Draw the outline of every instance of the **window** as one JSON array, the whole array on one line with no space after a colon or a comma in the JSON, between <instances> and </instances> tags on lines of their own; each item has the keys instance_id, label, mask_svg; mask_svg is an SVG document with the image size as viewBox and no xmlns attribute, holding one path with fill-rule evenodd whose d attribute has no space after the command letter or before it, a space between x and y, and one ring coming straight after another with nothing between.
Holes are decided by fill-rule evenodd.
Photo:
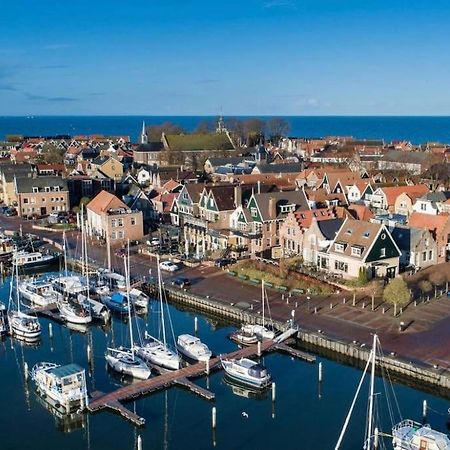
<instances>
[{"instance_id":1,"label":"window","mask_svg":"<svg viewBox=\"0 0 450 450\"><path fill-rule=\"evenodd\" d=\"M420 205L420 209L423 211L426 211L427 207L426 209L426 205L425 203L421 203Z\"/></svg>"},{"instance_id":2,"label":"window","mask_svg":"<svg viewBox=\"0 0 450 450\"><path fill-rule=\"evenodd\" d=\"M362 250L360 247L351 247L351 255L354 256L361 256Z\"/></svg>"},{"instance_id":3,"label":"window","mask_svg":"<svg viewBox=\"0 0 450 450\"><path fill-rule=\"evenodd\" d=\"M45 192L50 192L50 187L46 186L48 187L45 187Z\"/></svg>"},{"instance_id":4,"label":"window","mask_svg":"<svg viewBox=\"0 0 450 450\"><path fill-rule=\"evenodd\" d=\"M118 234L118 239L123 239L124 237L124 233L123 231L119 231Z\"/></svg>"},{"instance_id":5,"label":"window","mask_svg":"<svg viewBox=\"0 0 450 450\"><path fill-rule=\"evenodd\" d=\"M257 208L253 207L250 210L252 218L253 217L257 217Z\"/></svg>"},{"instance_id":6,"label":"window","mask_svg":"<svg viewBox=\"0 0 450 450\"><path fill-rule=\"evenodd\" d=\"M134 225L136 225L136 218L132 217L131 219L131 223L132 227Z\"/></svg>"},{"instance_id":7,"label":"window","mask_svg":"<svg viewBox=\"0 0 450 450\"><path fill-rule=\"evenodd\" d=\"M339 271L348 272L348 264L340 261L335 260L335 269Z\"/></svg>"},{"instance_id":8,"label":"window","mask_svg":"<svg viewBox=\"0 0 450 450\"><path fill-rule=\"evenodd\" d=\"M345 245L341 243L336 243L335 246L335 250L336 252L340 252L343 253L345 249Z\"/></svg>"},{"instance_id":9,"label":"window","mask_svg":"<svg viewBox=\"0 0 450 450\"><path fill-rule=\"evenodd\" d=\"M432 260L433 258L433 252L431 249L429 252L429 260Z\"/></svg>"},{"instance_id":10,"label":"window","mask_svg":"<svg viewBox=\"0 0 450 450\"><path fill-rule=\"evenodd\" d=\"M28 198L24 198L23 201L24 204L27 204L29 202Z\"/></svg>"},{"instance_id":11,"label":"window","mask_svg":"<svg viewBox=\"0 0 450 450\"><path fill-rule=\"evenodd\" d=\"M38 187L32 187L32 191L33 193L37 193L39 191Z\"/></svg>"},{"instance_id":12,"label":"window","mask_svg":"<svg viewBox=\"0 0 450 450\"><path fill-rule=\"evenodd\" d=\"M364 232L363 235L364 238L369 238L370 236L370 232Z\"/></svg>"},{"instance_id":13,"label":"window","mask_svg":"<svg viewBox=\"0 0 450 450\"><path fill-rule=\"evenodd\" d=\"M112 229L113 228L117 226L117 223L116 219L112 219L111 222Z\"/></svg>"},{"instance_id":14,"label":"window","mask_svg":"<svg viewBox=\"0 0 450 450\"><path fill-rule=\"evenodd\" d=\"M124 225L123 218L119 218L118 220L117 218L117 226L119 227L123 227Z\"/></svg>"},{"instance_id":15,"label":"window","mask_svg":"<svg viewBox=\"0 0 450 450\"><path fill-rule=\"evenodd\" d=\"M46 202L46 198L42 198L42 203L45 203Z\"/></svg>"},{"instance_id":16,"label":"window","mask_svg":"<svg viewBox=\"0 0 450 450\"><path fill-rule=\"evenodd\" d=\"M352 234L352 230L351 229L347 229L346 232L346 234L351 235Z\"/></svg>"},{"instance_id":17,"label":"window","mask_svg":"<svg viewBox=\"0 0 450 450\"><path fill-rule=\"evenodd\" d=\"M114 230L111 234L112 241L113 240L117 239L116 238L116 233Z\"/></svg>"},{"instance_id":18,"label":"window","mask_svg":"<svg viewBox=\"0 0 450 450\"><path fill-rule=\"evenodd\" d=\"M427 257L427 252L425 251L423 252L422 253L422 261L426 261Z\"/></svg>"},{"instance_id":19,"label":"window","mask_svg":"<svg viewBox=\"0 0 450 450\"><path fill-rule=\"evenodd\" d=\"M384 247L380 249L380 257L382 258L386 256L386 247L385 249Z\"/></svg>"}]
</instances>

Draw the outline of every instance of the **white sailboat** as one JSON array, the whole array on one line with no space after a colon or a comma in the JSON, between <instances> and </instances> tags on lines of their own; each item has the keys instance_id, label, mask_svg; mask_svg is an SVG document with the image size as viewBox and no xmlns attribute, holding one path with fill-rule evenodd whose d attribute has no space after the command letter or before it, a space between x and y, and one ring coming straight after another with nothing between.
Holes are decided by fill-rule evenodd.
<instances>
[{"instance_id":1,"label":"white sailboat","mask_svg":"<svg viewBox=\"0 0 450 450\"><path fill-rule=\"evenodd\" d=\"M9 331L12 336L23 339L33 341L38 339L41 334L41 326L36 316L25 313L21 311L18 287L18 267L16 264L12 273L10 288L9 305L7 314ZM13 309L14 300L13 302L14 281L16 283L15 290L15 307L18 309Z\"/></svg>"},{"instance_id":2,"label":"white sailboat","mask_svg":"<svg viewBox=\"0 0 450 450\"><path fill-rule=\"evenodd\" d=\"M129 296L130 287L129 284L129 252L127 257L124 261L127 284L128 313L128 317L130 340L130 348L120 347L116 348L108 347L105 356L106 361L111 368L117 372L139 379L148 379L152 373L144 360L139 357L136 353L133 341L133 332L131 312Z\"/></svg>"},{"instance_id":3,"label":"white sailboat","mask_svg":"<svg viewBox=\"0 0 450 450\"><path fill-rule=\"evenodd\" d=\"M181 366L181 360L178 354L169 347L167 343L165 318L161 271L159 265L159 256L157 261L158 273L158 286L159 290L160 316L160 328L162 336L162 340L158 339L150 334L146 333L140 345L136 345L135 348L137 354L147 362L172 370L178 370Z\"/></svg>"},{"instance_id":4,"label":"white sailboat","mask_svg":"<svg viewBox=\"0 0 450 450\"><path fill-rule=\"evenodd\" d=\"M73 282L72 287L73 292L69 293L67 289L63 289L66 292L58 299L57 303L58 309L62 319L68 323L85 325L92 322L92 317L89 303L82 300L83 297L78 294L86 292L89 297L89 284L87 279L86 287L85 289L79 278L74 278L68 275L67 264L67 256L65 235L63 235L64 258L65 264L65 275L62 283L61 279L54 284L60 287L64 285L65 281L65 288ZM82 241L82 248L84 253L84 238ZM75 286L79 289L73 289Z\"/></svg>"},{"instance_id":5,"label":"white sailboat","mask_svg":"<svg viewBox=\"0 0 450 450\"><path fill-rule=\"evenodd\" d=\"M260 340L267 339L274 339L275 335L274 331L271 330L266 327L265 318L265 309L266 301L269 307L268 298L265 289L264 280L261 280L261 291L262 313L262 324L248 324L242 325L240 329L230 335L230 338L237 343L241 345L250 345L254 344Z\"/></svg>"}]
</instances>

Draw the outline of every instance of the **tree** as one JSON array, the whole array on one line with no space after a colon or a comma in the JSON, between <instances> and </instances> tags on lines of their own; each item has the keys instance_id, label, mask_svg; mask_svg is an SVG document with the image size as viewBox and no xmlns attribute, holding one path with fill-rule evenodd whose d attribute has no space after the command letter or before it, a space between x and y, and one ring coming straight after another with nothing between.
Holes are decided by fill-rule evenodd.
<instances>
[{"instance_id":1,"label":"tree","mask_svg":"<svg viewBox=\"0 0 450 450\"><path fill-rule=\"evenodd\" d=\"M269 119L266 123L265 130L266 134L275 145L282 137L286 137L288 133L290 128L289 123L285 119L277 117L273 117L275 118Z\"/></svg>"},{"instance_id":2,"label":"tree","mask_svg":"<svg viewBox=\"0 0 450 450\"><path fill-rule=\"evenodd\" d=\"M438 270L434 270L436 271L431 272L428 278L431 283L434 287L435 293L435 297L437 297L437 288L445 283L446 279L445 274Z\"/></svg>"},{"instance_id":3,"label":"tree","mask_svg":"<svg viewBox=\"0 0 450 450\"><path fill-rule=\"evenodd\" d=\"M161 141L162 133L169 134L185 134L185 130L180 126L171 122L167 121L159 125L155 125L147 126L146 129L149 141Z\"/></svg>"},{"instance_id":4,"label":"tree","mask_svg":"<svg viewBox=\"0 0 450 450\"><path fill-rule=\"evenodd\" d=\"M426 296L431 292L432 288L432 284L427 280L421 280L418 285L420 290L424 296Z\"/></svg>"},{"instance_id":5,"label":"tree","mask_svg":"<svg viewBox=\"0 0 450 450\"><path fill-rule=\"evenodd\" d=\"M194 129L193 134L209 134L213 132L214 128L213 124L210 121L204 120L200 122L199 122L196 128Z\"/></svg>"},{"instance_id":6,"label":"tree","mask_svg":"<svg viewBox=\"0 0 450 450\"><path fill-rule=\"evenodd\" d=\"M79 205L79 209L81 210L83 205L84 210L85 209L87 205L90 201L90 198L88 197L82 197L80 200Z\"/></svg>"},{"instance_id":7,"label":"tree","mask_svg":"<svg viewBox=\"0 0 450 450\"><path fill-rule=\"evenodd\" d=\"M389 284L385 288L383 293L383 297L385 301L394 305L394 316L398 315L397 314L397 305L402 306L407 304L410 300L410 292L408 287L406 283L403 278L399 276L391 280Z\"/></svg>"},{"instance_id":8,"label":"tree","mask_svg":"<svg viewBox=\"0 0 450 450\"><path fill-rule=\"evenodd\" d=\"M367 269L364 267L360 267L359 271L358 280L358 281L361 287L367 284L369 280L368 279Z\"/></svg>"},{"instance_id":9,"label":"tree","mask_svg":"<svg viewBox=\"0 0 450 450\"><path fill-rule=\"evenodd\" d=\"M58 149L55 147L53 147L47 151L43 156L44 161L48 164L61 164L64 162L64 158L65 150L63 149Z\"/></svg>"}]
</instances>

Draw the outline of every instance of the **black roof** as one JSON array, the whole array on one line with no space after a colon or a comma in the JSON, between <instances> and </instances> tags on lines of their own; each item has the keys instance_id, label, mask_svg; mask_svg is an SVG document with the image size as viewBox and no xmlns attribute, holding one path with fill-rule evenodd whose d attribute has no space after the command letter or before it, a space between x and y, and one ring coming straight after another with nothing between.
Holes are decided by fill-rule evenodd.
<instances>
[{"instance_id":1,"label":"black roof","mask_svg":"<svg viewBox=\"0 0 450 450\"><path fill-rule=\"evenodd\" d=\"M319 228L322 233L327 240L331 240L334 239L341 226L344 221L344 219L338 218L334 218L336 219L325 220L321 220L317 222Z\"/></svg>"},{"instance_id":2,"label":"black roof","mask_svg":"<svg viewBox=\"0 0 450 450\"><path fill-rule=\"evenodd\" d=\"M163 143L159 141L153 141L146 144L141 144L137 147L136 147L134 151L139 152L154 152L163 150Z\"/></svg>"},{"instance_id":3,"label":"black roof","mask_svg":"<svg viewBox=\"0 0 450 450\"><path fill-rule=\"evenodd\" d=\"M61 191L68 191L67 180L57 176L46 176L44 177L34 177L36 178L28 177L16 177L17 191L19 193L31 193L34 187L41 188L59 186Z\"/></svg>"}]
</instances>

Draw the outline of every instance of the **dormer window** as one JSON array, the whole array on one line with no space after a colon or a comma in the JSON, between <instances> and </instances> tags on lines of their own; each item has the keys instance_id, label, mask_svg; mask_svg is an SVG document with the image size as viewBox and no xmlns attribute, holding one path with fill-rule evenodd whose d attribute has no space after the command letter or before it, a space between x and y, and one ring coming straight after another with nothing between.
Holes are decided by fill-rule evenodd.
<instances>
[{"instance_id":1,"label":"dormer window","mask_svg":"<svg viewBox=\"0 0 450 450\"><path fill-rule=\"evenodd\" d=\"M382 258L386 256L386 247L385 249L384 247L380 249L380 258Z\"/></svg>"},{"instance_id":2,"label":"dormer window","mask_svg":"<svg viewBox=\"0 0 450 450\"><path fill-rule=\"evenodd\" d=\"M351 229L347 229L346 232L347 235L351 235L352 234L352 230Z\"/></svg>"},{"instance_id":3,"label":"dormer window","mask_svg":"<svg viewBox=\"0 0 450 450\"><path fill-rule=\"evenodd\" d=\"M32 187L32 192L34 193L38 193L39 192L39 188L37 187Z\"/></svg>"},{"instance_id":4,"label":"dormer window","mask_svg":"<svg viewBox=\"0 0 450 450\"><path fill-rule=\"evenodd\" d=\"M362 248L360 247L352 246L351 249L351 255L354 256L361 256L362 252Z\"/></svg>"},{"instance_id":5,"label":"dormer window","mask_svg":"<svg viewBox=\"0 0 450 450\"><path fill-rule=\"evenodd\" d=\"M338 252L343 253L345 249L345 244L341 243L336 243L335 246L335 251Z\"/></svg>"},{"instance_id":6,"label":"dormer window","mask_svg":"<svg viewBox=\"0 0 450 450\"><path fill-rule=\"evenodd\" d=\"M54 186L54 191L57 192L61 189L60 188L59 186Z\"/></svg>"}]
</instances>

